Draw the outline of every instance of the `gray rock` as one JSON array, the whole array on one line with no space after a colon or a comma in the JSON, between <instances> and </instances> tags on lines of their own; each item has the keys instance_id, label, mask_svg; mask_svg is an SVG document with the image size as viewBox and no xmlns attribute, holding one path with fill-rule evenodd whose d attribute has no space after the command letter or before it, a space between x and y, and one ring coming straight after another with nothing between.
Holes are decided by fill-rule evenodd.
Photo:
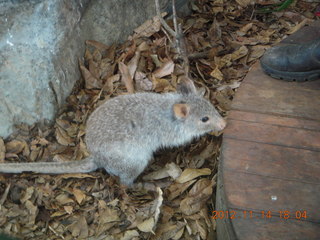
<instances>
[{"instance_id":1,"label":"gray rock","mask_svg":"<svg viewBox=\"0 0 320 240\"><path fill-rule=\"evenodd\" d=\"M148 19L150 19L156 15L154 0L136 0L132 1L128 0L96 0L94 4L90 4L83 17L82 26L83 32L85 39L92 39L107 44L112 44L116 42L121 42L127 39L130 34L132 34L132 30L139 26ZM178 12L187 12L188 10L187 4L189 0L176 0L176 7ZM170 0L159 0L162 11L166 11L170 16L172 9L171 5L172 1Z\"/></svg>"},{"instance_id":2,"label":"gray rock","mask_svg":"<svg viewBox=\"0 0 320 240\"><path fill-rule=\"evenodd\" d=\"M80 18L88 0L80 2L76 0L68 1L35 0L31 1L0 1L0 86L0 136L7 137L14 129L14 124L24 123L31 124L44 119L53 119L57 108L62 104L64 99L69 95L74 83L79 77L77 58L82 56L83 42L79 41L81 34L79 23Z\"/></svg>"},{"instance_id":3,"label":"gray rock","mask_svg":"<svg viewBox=\"0 0 320 240\"><path fill-rule=\"evenodd\" d=\"M57 109L64 103L65 99L70 93L74 84L79 78L78 58L84 54L84 41L88 39L95 40L108 44L125 40L131 34L133 29L155 15L154 0L68 0L13 0L9 1L0 0L0 136L6 137L14 131L14 125L22 123L31 124L45 119L53 120ZM160 0L161 7L170 9L171 0ZM189 0L176 0L179 10Z\"/></svg>"}]
</instances>

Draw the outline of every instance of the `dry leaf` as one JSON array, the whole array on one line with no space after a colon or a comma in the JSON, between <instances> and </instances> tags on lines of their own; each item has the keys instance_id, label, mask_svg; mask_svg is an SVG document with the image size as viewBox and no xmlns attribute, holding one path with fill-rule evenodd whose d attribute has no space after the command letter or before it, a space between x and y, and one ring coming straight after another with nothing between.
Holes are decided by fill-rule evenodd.
<instances>
[{"instance_id":1,"label":"dry leaf","mask_svg":"<svg viewBox=\"0 0 320 240\"><path fill-rule=\"evenodd\" d=\"M169 193L168 196L168 200L172 200L179 196L183 196L182 195L190 186L196 182L196 180L192 180L184 183L175 183L170 185L168 189Z\"/></svg>"},{"instance_id":2,"label":"dry leaf","mask_svg":"<svg viewBox=\"0 0 320 240\"><path fill-rule=\"evenodd\" d=\"M221 27L220 29L220 25L216 19L215 17L214 20L208 33L210 37L210 42L211 40L213 44L214 43L220 40L221 40L222 32Z\"/></svg>"},{"instance_id":3,"label":"dry leaf","mask_svg":"<svg viewBox=\"0 0 320 240\"><path fill-rule=\"evenodd\" d=\"M58 176L58 178L64 179L68 179L73 178L77 179L92 178L98 178L96 177L88 174L80 173L74 173L72 174L63 174Z\"/></svg>"},{"instance_id":4,"label":"dry leaf","mask_svg":"<svg viewBox=\"0 0 320 240\"><path fill-rule=\"evenodd\" d=\"M231 59L234 61L239 59L247 55L248 53L248 48L245 46L241 46L238 50L234 51L231 55Z\"/></svg>"},{"instance_id":5,"label":"dry leaf","mask_svg":"<svg viewBox=\"0 0 320 240\"><path fill-rule=\"evenodd\" d=\"M223 81L223 75L221 71L220 71L218 67L216 67L210 74L211 76L221 81L222 79Z\"/></svg>"},{"instance_id":6,"label":"dry leaf","mask_svg":"<svg viewBox=\"0 0 320 240\"><path fill-rule=\"evenodd\" d=\"M155 171L143 176L143 179L144 181L157 180L169 177L169 175L166 169L165 168L161 168L163 169L160 169L156 171Z\"/></svg>"},{"instance_id":7,"label":"dry leaf","mask_svg":"<svg viewBox=\"0 0 320 240\"><path fill-rule=\"evenodd\" d=\"M25 147L29 147L28 146L24 141L17 140L13 140L5 144L5 148L7 153L9 153L18 154L22 152Z\"/></svg>"},{"instance_id":8,"label":"dry leaf","mask_svg":"<svg viewBox=\"0 0 320 240\"><path fill-rule=\"evenodd\" d=\"M266 47L258 45L257 46L253 46L251 49L248 60L247 61L247 62L251 62L258 59L258 58L262 57L266 50Z\"/></svg>"},{"instance_id":9,"label":"dry leaf","mask_svg":"<svg viewBox=\"0 0 320 240\"><path fill-rule=\"evenodd\" d=\"M313 22L313 20L308 18L305 18L303 21L293 27L288 31L287 30L287 34L290 34L288 35L292 34L300 29L307 24L309 24Z\"/></svg>"},{"instance_id":10,"label":"dry leaf","mask_svg":"<svg viewBox=\"0 0 320 240\"><path fill-rule=\"evenodd\" d=\"M140 58L141 53L139 52L141 51L136 51L134 57L129 61L128 66L129 72L132 79L135 74Z\"/></svg>"},{"instance_id":11,"label":"dry leaf","mask_svg":"<svg viewBox=\"0 0 320 240\"><path fill-rule=\"evenodd\" d=\"M119 81L120 79L120 74L115 74L117 75L114 75L108 78L104 86L103 85L103 90L107 92L109 94L113 93L114 89L114 83Z\"/></svg>"},{"instance_id":12,"label":"dry leaf","mask_svg":"<svg viewBox=\"0 0 320 240\"><path fill-rule=\"evenodd\" d=\"M109 50L107 49L110 47L100 42L93 40L86 40L85 42L86 44L94 47L100 50L101 51Z\"/></svg>"},{"instance_id":13,"label":"dry leaf","mask_svg":"<svg viewBox=\"0 0 320 240\"><path fill-rule=\"evenodd\" d=\"M121 75L122 82L124 83L129 94L130 93L134 93L133 78L130 74L128 66L127 66L122 62L119 63L119 68Z\"/></svg>"},{"instance_id":14,"label":"dry leaf","mask_svg":"<svg viewBox=\"0 0 320 240\"><path fill-rule=\"evenodd\" d=\"M102 85L100 81L94 77L91 73L85 66L81 65L80 64L80 69L83 77L85 81L85 85L86 89L101 89Z\"/></svg>"},{"instance_id":15,"label":"dry leaf","mask_svg":"<svg viewBox=\"0 0 320 240\"><path fill-rule=\"evenodd\" d=\"M246 7L250 4L254 3L254 1L252 0L236 0L236 1L240 6L245 7Z\"/></svg>"},{"instance_id":16,"label":"dry leaf","mask_svg":"<svg viewBox=\"0 0 320 240\"><path fill-rule=\"evenodd\" d=\"M133 230L129 230L127 231L126 231L124 235L120 240L131 240L136 237L139 237L140 236L138 232L139 231Z\"/></svg>"},{"instance_id":17,"label":"dry leaf","mask_svg":"<svg viewBox=\"0 0 320 240\"><path fill-rule=\"evenodd\" d=\"M149 37L153 35L154 33L159 31L161 27L161 24L159 19L156 15L152 20L148 20L140 26L134 30L134 33L132 37L133 38ZM166 14L162 14L163 18Z\"/></svg>"},{"instance_id":18,"label":"dry leaf","mask_svg":"<svg viewBox=\"0 0 320 240\"><path fill-rule=\"evenodd\" d=\"M104 224L113 222L117 222L120 221L119 211L111 207L107 206L106 208L101 210L99 216L99 224Z\"/></svg>"},{"instance_id":19,"label":"dry leaf","mask_svg":"<svg viewBox=\"0 0 320 240\"><path fill-rule=\"evenodd\" d=\"M64 129L57 127L55 132L57 141L58 143L64 146L74 146L74 142L73 140L67 133Z\"/></svg>"},{"instance_id":20,"label":"dry leaf","mask_svg":"<svg viewBox=\"0 0 320 240\"><path fill-rule=\"evenodd\" d=\"M69 214L72 214L73 212L73 207L71 206L64 206L64 210Z\"/></svg>"},{"instance_id":21,"label":"dry leaf","mask_svg":"<svg viewBox=\"0 0 320 240\"><path fill-rule=\"evenodd\" d=\"M68 229L72 232L72 236L77 238L78 239L87 239L89 231L87 222L84 216L79 216L76 221L74 221L70 226L69 224Z\"/></svg>"},{"instance_id":22,"label":"dry leaf","mask_svg":"<svg viewBox=\"0 0 320 240\"><path fill-rule=\"evenodd\" d=\"M171 163L166 164L165 168L169 176L173 178L174 179L178 178L181 175L182 171L180 167L174 163L173 162Z\"/></svg>"},{"instance_id":23,"label":"dry leaf","mask_svg":"<svg viewBox=\"0 0 320 240\"><path fill-rule=\"evenodd\" d=\"M183 199L180 204L180 209L182 213L187 215L191 215L201 210L203 206L210 197L211 197L212 193L213 182L207 179L201 179L195 183L192 188L188 193L188 197Z\"/></svg>"},{"instance_id":24,"label":"dry leaf","mask_svg":"<svg viewBox=\"0 0 320 240\"><path fill-rule=\"evenodd\" d=\"M81 204L85 198L86 196L86 194L81 190L77 188L74 188L72 191L72 192L75 197L75 198L79 205L80 204Z\"/></svg>"},{"instance_id":25,"label":"dry leaf","mask_svg":"<svg viewBox=\"0 0 320 240\"><path fill-rule=\"evenodd\" d=\"M137 227L140 231L145 232L150 232L154 234L153 229L155 225L155 222L153 217L150 218L138 224Z\"/></svg>"},{"instance_id":26,"label":"dry leaf","mask_svg":"<svg viewBox=\"0 0 320 240\"><path fill-rule=\"evenodd\" d=\"M0 136L0 162L3 162L5 158L6 148L3 140Z\"/></svg>"},{"instance_id":27,"label":"dry leaf","mask_svg":"<svg viewBox=\"0 0 320 240\"><path fill-rule=\"evenodd\" d=\"M74 203L74 201L70 198L69 198L68 194L65 194L63 193L59 195L55 198L61 205L64 205L70 203Z\"/></svg>"},{"instance_id":28,"label":"dry leaf","mask_svg":"<svg viewBox=\"0 0 320 240\"><path fill-rule=\"evenodd\" d=\"M249 23L239 29L237 32L238 35L241 36L242 36L246 35L248 31L252 28L253 24L254 23Z\"/></svg>"},{"instance_id":29,"label":"dry leaf","mask_svg":"<svg viewBox=\"0 0 320 240\"><path fill-rule=\"evenodd\" d=\"M161 78L168 75L172 74L174 70L174 62L171 60L167 60L169 61L164 62L161 67L153 72L153 75L157 78Z\"/></svg>"},{"instance_id":30,"label":"dry leaf","mask_svg":"<svg viewBox=\"0 0 320 240\"><path fill-rule=\"evenodd\" d=\"M176 179L176 182L180 183L184 183L194 179L200 176L209 175L211 174L211 170L207 168L199 169L194 169L186 168L182 173L179 178Z\"/></svg>"},{"instance_id":31,"label":"dry leaf","mask_svg":"<svg viewBox=\"0 0 320 240\"><path fill-rule=\"evenodd\" d=\"M136 85L135 86L138 91L151 91L153 87L152 81L149 79L145 73L138 71L137 71L135 75L135 81Z\"/></svg>"}]
</instances>

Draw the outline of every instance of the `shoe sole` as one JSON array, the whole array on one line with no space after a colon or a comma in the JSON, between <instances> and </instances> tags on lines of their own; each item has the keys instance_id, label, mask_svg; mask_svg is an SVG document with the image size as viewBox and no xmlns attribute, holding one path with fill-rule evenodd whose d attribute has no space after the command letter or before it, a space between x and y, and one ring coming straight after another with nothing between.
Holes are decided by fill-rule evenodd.
<instances>
[{"instance_id":1,"label":"shoe sole","mask_svg":"<svg viewBox=\"0 0 320 240\"><path fill-rule=\"evenodd\" d=\"M274 78L281 80L293 82L292 81L300 82L311 81L315 80L320 79L320 69L306 72L287 72L275 70L270 68L266 65L261 62L260 63L262 68L265 72L265 73Z\"/></svg>"}]
</instances>

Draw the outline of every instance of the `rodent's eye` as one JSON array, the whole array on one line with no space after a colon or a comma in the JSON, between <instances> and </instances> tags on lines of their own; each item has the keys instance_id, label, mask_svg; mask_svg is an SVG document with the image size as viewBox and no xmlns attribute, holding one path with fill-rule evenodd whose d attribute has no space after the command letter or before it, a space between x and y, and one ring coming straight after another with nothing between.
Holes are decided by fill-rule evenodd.
<instances>
[{"instance_id":1,"label":"rodent's eye","mask_svg":"<svg viewBox=\"0 0 320 240\"><path fill-rule=\"evenodd\" d=\"M207 122L209 119L209 117L205 116L207 117L204 117L200 120L203 122Z\"/></svg>"}]
</instances>

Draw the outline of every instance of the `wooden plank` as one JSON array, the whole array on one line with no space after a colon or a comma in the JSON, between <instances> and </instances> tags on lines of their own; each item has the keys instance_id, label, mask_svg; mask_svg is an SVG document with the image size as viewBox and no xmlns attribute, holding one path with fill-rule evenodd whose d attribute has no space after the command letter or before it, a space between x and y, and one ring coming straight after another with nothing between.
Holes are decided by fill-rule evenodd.
<instances>
[{"instance_id":1,"label":"wooden plank","mask_svg":"<svg viewBox=\"0 0 320 240\"><path fill-rule=\"evenodd\" d=\"M298 98L304 93L299 93L299 90L305 92L311 91L313 92L319 90L320 90L320 85L319 81L294 82L290 82L282 80L275 79L264 73L261 67L260 62L256 62L251 68L249 72L246 76L243 82L245 84L250 84L255 85L258 87L263 87L264 91L271 90L278 90L285 91L285 95L288 96L288 95L298 100ZM291 95L292 90L293 91L297 91L299 95ZM277 107L277 105L274 106Z\"/></svg>"},{"instance_id":2,"label":"wooden plank","mask_svg":"<svg viewBox=\"0 0 320 240\"><path fill-rule=\"evenodd\" d=\"M222 145L222 156L224 164L223 169L231 170L246 173L250 173L277 178L303 182L316 184L320 185L320 152L290 148L279 146L250 142L225 138Z\"/></svg>"},{"instance_id":3,"label":"wooden plank","mask_svg":"<svg viewBox=\"0 0 320 240\"><path fill-rule=\"evenodd\" d=\"M257 142L290 147L301 149L305 149L317 151L320 151L320 132L302 129L286 127L282 126L270 125L260 123L250 122L235 120L230 120L227 127L224 132L224 138L243 139L241 140Z\"/></svg>"},{"instance_id":4,"label":"wooden plank","mask_svg":"<svg viewBox=\"0 0 320 240\"><path fill-rule=\"evenodd\" d=\"M223 171L223 177L225 196L229 208L251 210L260 213L261 210L266 211L271 211L273 216L279 216L279 211L290 211L290 219L295 219L295 215L296 211L307 211L307 219L302 219L302 221L308 221L320 224L320 200L320 185L311 184L273 178L251 174L238 172L225 169Z\"/></svg>"},{"instance_id":5,"label":"wooden plank","mask_svg":"<svg viewBox=\"0 0 320 240\"><path fill-rule=\"evenodd\" d=\"M237 239L242 240L280 240L294 240L292 239L301 240L320 240L320 224L310 222L293 220L289 219L286 220L275 217L271 217L270 219L265 218L263 219L261 214L253 214L251 218L241 218L233 220L233 225L236 230ZM233 209L229 210L238 212L240 210Z\"/></svg>"},{"instance_id":6,"label":"wooden plank","mask_svg":"<svg viewBox=\"0 0 320 240\"><path fill-rule=\"evenodd\" d=\"M302 119L298 119L290 117L286 117L273 115L259 113L247 112L246 112L234 110L230 111L228 115L228 119L235 120L239 120L251 122L265 123L263 124L282 126L289 127L305 129L320 131L320 122L318 121L306 120Z\"/></svg>"},{"instance_id":7,"label":"wooden plank","mask_svg":"<svg viewBox=\"0 0 320 240\"><path fill-rule=\"evenodd\" d=\"M248 111L261 113L276 114L314 120L320 120L320 113L319 109L320 103L319 93L320 87L320 81L309 82L302 85L298 83L294 83L273 79L262 72L261 68L259 63L256 63L252 68L237 93L232 106L233 109L238 110Z\"/></svg>"}]
</instances>

